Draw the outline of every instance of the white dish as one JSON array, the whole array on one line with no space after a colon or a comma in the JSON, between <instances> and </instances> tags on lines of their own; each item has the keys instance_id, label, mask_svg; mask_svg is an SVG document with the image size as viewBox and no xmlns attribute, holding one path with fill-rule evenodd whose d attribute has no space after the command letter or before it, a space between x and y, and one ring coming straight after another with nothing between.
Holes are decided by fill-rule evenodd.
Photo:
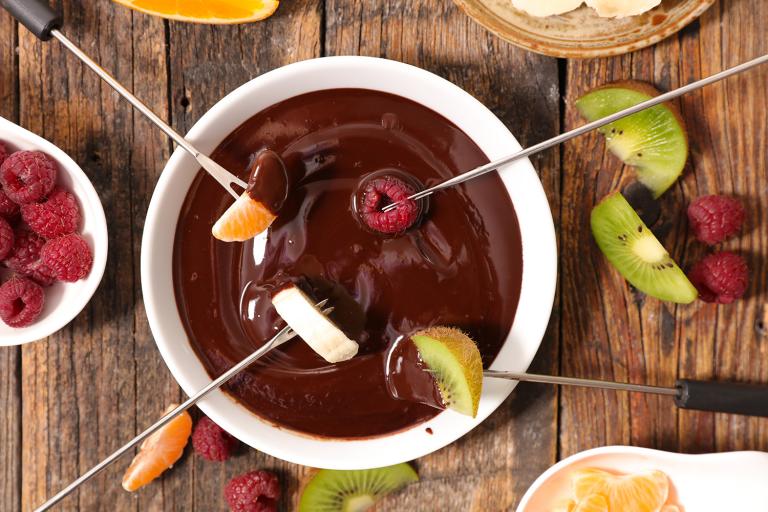
<instances>
[{"instance_id":1,"label":"white dish","mask_svg":"<svg viewBox=\"0 0 768 512\"><path fill-rule=\"evenodd\" d=\"M86 279L73 283L56 283L45 290L45 304L42 314L34 324L24 328L12 328L0 321L0 346L18 345L42 339L56 332L65 326L83 310L96 290L102 279L106 265L108 249L108 236L105 215L99 197L89 179L79 166L65 153L53 144L5 119L0 116L0 140L8 146L9 151L22 150L38 150L44 152L57 162L59 169L57 183L73 193L78 200L82 217L80 233L89 244L93 252L93 267ZM2 274L7 275L9 271L2 269Z\"/></svg>"},{"instance_id":2,"label":"white dish","mask_svg":"<svg viewBox=\"0 0 768 512\"><path fill-rule=\"evenodd\" d=\"M394 61L363 57L331 57L295 63L258 77L225 97L200 119L187 136L201 151L210 152L239 125L261 110L287 98L313 91L336 88L367 88L397 94L422 104L443 115L464 130L490 158L495 159L520 149L518 142L499 120L477 100L453 84L424 70ZM362 440L333 440L310 437L277 427L259 418L222 392L215 392L200 403L200 408L226 430L253 447L287 461L320 468L353 469L379 467L418 458L445 446L470 431L495 410L514 389L513 381L486 380L477 418L473 419L450 412L442 413L427 423L395 434ZM182 203L199 168L192 157L177 148L162 174L149 206L142 248L142 286L149 323L160 351L175 378L187 394L193 394L211 381L189 343L176 306L171 268L176 223ZM556 282L556 244L551 212L541 184L532 165L526 159L507 167L502 176L516 209L522 236L524 268L521 296L513 327L493 368L517 371L526 371L538 348L550 317ZM435 435L424 432L429 426Z\"/></svg>"},{"instance_id":3,"label":"white dish","mask_svg":"<svg viewBox=\"0 0 768 512\"><path fill-rule=\"evenodd\" d=\"M610 446L580 452L559 462L540 476L527 491L516 512L546 512L561 500L571 498L570 475L576 469L591 467L622 473L632 473L650 470L661 470L669 476L672 487L670 494L679 505L682 512L719 512L732 511L755 512L768 510L768 453L750 451L693 455L681 454L644 448L624 446Z\"/></svg>"}]
</instances>

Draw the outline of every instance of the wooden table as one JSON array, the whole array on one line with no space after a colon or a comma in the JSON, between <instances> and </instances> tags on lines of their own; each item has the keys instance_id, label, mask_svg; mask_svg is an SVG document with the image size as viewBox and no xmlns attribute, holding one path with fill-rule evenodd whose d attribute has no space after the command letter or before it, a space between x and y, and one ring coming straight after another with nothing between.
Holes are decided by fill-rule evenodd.
<instances>
[{"instance_id":1,"label":"wooden table","mask_svg":"<svg viewBox=\"0 0 768 512\"><path fill-rule=\"evenodd\" d=\"M465 88L492 109L526 146L581 123L571 104L581 93L606 81L629 78L651 80L666 90L768 51L764 22L768 17L766 0L721 0L698 21L657 46L618 58L564 61L528 53L494 37L468 19L448 0L285 0L276 15L266 22L236 27L193 26L151 18L101 0L59 0L67 21L66 33L183 133L216 101L245 81L284 64L321 55L361 54L400 60L428 69ZM166 405L182 396L155 348L142 303L139 268L142 228L152 189L172 149L168 140L55 43L44 45L0 15L0 114L54 142L80 163L102 196L110 227L110 252L105 279L88 307L73 323L48 340L0 352L0 511L30 510L148 425ZM707 193L736 193L748 203L747 234L725 245L747 256L753 274L748 299L731 306L664 304L632 292L606 262L591 239L587 219L594 201L630 180L631 173L605 152L600 136L591 135L534 159L555 215L560 247L560 286L550 328L532 369L542 372L670 385L679 377L734 379L768 383L768 307L765 303L768 239L768 120L768 69L758 70L686 97L681 106L690 127L692 157L684 178L663 197L664 215L675 221L690 198ZM768 420L676 410L669 399L523 384L490 419L452 446L415 462L423 482L381 503L377 510L512 511L531 482L556 460L584 449L611 444L629 444L686 452L768 449ZM119 481L129 459L120 462L61 504L60 510L226 510L220 491L229 477L255 468L277 470L283 481L282 511L294 509L300 483L309 471L250 450L221 465L187 456L159 481L134 495L122 491ZM684 266L694 261L706 251L687 234L683 222L671 222L663 241Z\"/></svg>"}]
</instances>

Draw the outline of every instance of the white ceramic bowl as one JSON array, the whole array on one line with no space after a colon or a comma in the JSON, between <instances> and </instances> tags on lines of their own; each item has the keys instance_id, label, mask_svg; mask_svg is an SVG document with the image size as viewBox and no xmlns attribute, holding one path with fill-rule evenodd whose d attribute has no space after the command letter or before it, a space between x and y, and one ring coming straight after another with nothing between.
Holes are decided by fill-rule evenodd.
<instances>
[{"instance_id":1,"label":"white ceramic bowl","mask_svg":"<svg viewBox=\"0 0 768 512\"><path fill-rule=\"evenodd\" d=\"M65 153L53 144L5 119L0 116L0 140L7 145L9 150L39 150L53 158L59 165L58 183L68 189L77 197L81 210L82 220L80 233L88 242L93 252L93 267L86 279L73 283L56 283L45 291L45 307L40 317L34 324L24 328L11 328L0 321L0 346L18 345L42 339L56 332L65 326L80 313L87 304L101 281L106 265L108 249L108 236L105 215L99 197L89 179L79 166ZM2 273L8 274L3 268Z\"/></svg>"},{"instance_id":2,"label":"white ceramic bowl","mask_svg":"<svg viewBox=\"0 0 768 512\"><path fill-rule=\"evenodd\" d=\"M445 80L421 69L393 61L362 57L331 57L296 63L260 76L226 96L201 118L187 135L201 151L210 152L237 127L256 113L282 100L312 91L336 88L366 88L400 95L426 106L448 118L469 135L490 158L497 158L521 149L518 142L495 116L472 96ZM486 379L477 418L473 419L448 411L417 427L395 434L364 440L333 440L314 438L274 426L260 419L222 392L215 392L199 404L202 410L225 429L252 447L287 461L315 467L338 469L357 469L379 467L418 458L449 444L479 424L501 404L514 388L513 382ZM177 310L171 272L175 228L181 206L199 167L192 157L177 148L162 174L149 207L142 246L142 286L149 323L160 351L175 378L187 394L193 394L211 381L189 344ZM515 163L503 171L503 179L515 206L521 228L524 266L521 297L513 326L493 368L517 371L525 371L536 353L549 320L556 285L556 243L551 213L541 183L528 160ZM434 435L427 434L424 427L431 427Z\"/></svg>"},{"instance_id":3,"label":"white ceramic bowl","mask_svg":"<svg viewBox=\"0 0 768 512\"><path fill-rule=\"evenodd\" d=\"M624 446L610 446L593 449L578 453L561 461L542 474L527 491L516 512L539 512L550 510L562 499L571 498L570 475L576 469L592 467L625 474L652 470L661 470L669 476L672 487L671 493L683 512L768 511L768 453L748 451L710 454L688 455L643 448Z\"/></svg>"}]
</instances>

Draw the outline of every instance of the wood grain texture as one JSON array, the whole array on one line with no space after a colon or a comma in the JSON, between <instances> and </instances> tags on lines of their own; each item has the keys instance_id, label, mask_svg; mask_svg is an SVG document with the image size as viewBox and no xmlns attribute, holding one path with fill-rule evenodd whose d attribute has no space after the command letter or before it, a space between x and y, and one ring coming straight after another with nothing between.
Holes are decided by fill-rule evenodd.
<instances>
[{"instance_id":1,"label":"wood grain texture","mask_svg":"<svg viewBox=\"0 0 768 512\"><path fill-rule=\"evenodd\" d=\"M462 87L490 108L526 146L553 136L559 131L559 97L557 60L522 51L494 37L470 21L453 3L442 0L393 0L381 2L329 0L326 5L326 54L331 55L354 54L382 57L406 62L429 70ZM416 462L422 482L380 503L376 510L453 510L491 511L512 509L532 481L556 459L556 389L523 384L492 416L472 433L449 447ZM534 164L541 174L554 212L559 211L559 156L556 151L538 157ZM556 319L537 357L536 371L553 372L556 368L558 340Z\"/></svg>"},{"instance_id":2,"label":"wood grain texture","mask_svg":"<svg viewBox=\"0 0 768 512\"><path fill-rule=\"evenodd\" d=\"M0 347L0 510L19 510L21 503L21 433L22 429L20 372L21 368L21 349L17 347ZM0 89L0 116L14 122L18 121L17 68L16 56L17 30L15 22L6 13L0 13Z\"/></svg>"},{"instance_id":3,"label":"wood grain texture","mask_svg":"<svg viewBox=\"0 0 768 512\"><path fill-rule=\"evenodd\" d=\"M752 284L748 299L727 307L698 303L688 306L667 305L633 292L603 258L593 242L588 228L590 208L604 195L629 183L634 177L618 160L604 152L603 139L595 133L566 145L563 166L563 203L571 206L562 212L563 331L570 334L564 338L562 366L563 374L671 385L678 377L766 382L765 332L755 327L764 316L765 282L766 209L757 196L765 197L766 165L765 135L766 69L761 69L685 97L681 104L684 118L688 121L691 143L691 159L682 180L662 197L663 219L654 228L675 258L687 269L709 250L689 236L682 213L691 199L709 193L736 194L747 201L749 214L745 235L723 245L746 256L752 270ZM562 392L560 450L562 457L583 449L608 444L629 444L690 452L741 449L765 449L767 420L676 410L671 401L661 398L564 388ZM719 3L688 29L652 48L618 58L568 62L566 101L569 105L590 88L614 80L632 78L653 82L662 89L671 89L768 51L757 22L765 18L768 5L759 0ZM566 129L582 122L573 108L567 108Z\"/></svg>"}]
</instances>

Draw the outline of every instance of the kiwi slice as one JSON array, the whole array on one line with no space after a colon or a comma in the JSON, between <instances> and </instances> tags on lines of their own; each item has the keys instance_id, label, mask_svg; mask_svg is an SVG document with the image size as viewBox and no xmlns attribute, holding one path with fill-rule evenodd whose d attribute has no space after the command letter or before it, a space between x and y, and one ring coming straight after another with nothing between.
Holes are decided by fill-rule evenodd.
<instances>
[{"instance_id":1,"label":"kiwi slice","mask_svg":"<svg viewBox=\"0 0 768 512\"><path fill-rule=\"evenodd\" d=\"M299 512L362 512L369 509L377 500L388 493L399 489L409 484L417 482L419 478L415 470L407 462L391 466L367 470L319 470L304 488L298 508Z\"/></svg>"},{"instance_id":2,"label":"kiwi slice","mask_svg":"<svg viewBox=\"0 0 768 512\"><path fill-rule=\"evenodd\" d=\"M411 337L422 359L434 377L445 406L458 412L476 418L482 389L483 369L481 355L474 341L458 329L443 327L433 327L417 333Z\"/></svg>"},{"instance_id":3,"label":"kiwi slice","mask_svg":"<svg viewBox=\"0 0 768 512\"><path fill-rule=\"evenodd\" d=\"M657 198L673 184L683 171L688 157L689 148L685 125L678 109L674 104L666 103L642 111L607 125L599 130L605 135L607 147L626 164L633 166L637 173L638 180L649 188ZM659 95L659 91L649 84L636 81L624 81L604 86L587 94L576 101L577 108L586 119L593 121L630 107Z\"/></svg>"},{"instance_id":4,"label":"kiwi slice","mask_svg":"<svg viewBox=\"0 0 768 512\"><path fill-rule=\"evenodd\" d=\"M694 301L698 294L696 289L658 240L643 222L624 197L618 192L608 196L593 209L591 215L591 226L593 235L600 249L617 270L635 287L646 294L665 301L688 304Z\"/></svg>"}]
</instances>

